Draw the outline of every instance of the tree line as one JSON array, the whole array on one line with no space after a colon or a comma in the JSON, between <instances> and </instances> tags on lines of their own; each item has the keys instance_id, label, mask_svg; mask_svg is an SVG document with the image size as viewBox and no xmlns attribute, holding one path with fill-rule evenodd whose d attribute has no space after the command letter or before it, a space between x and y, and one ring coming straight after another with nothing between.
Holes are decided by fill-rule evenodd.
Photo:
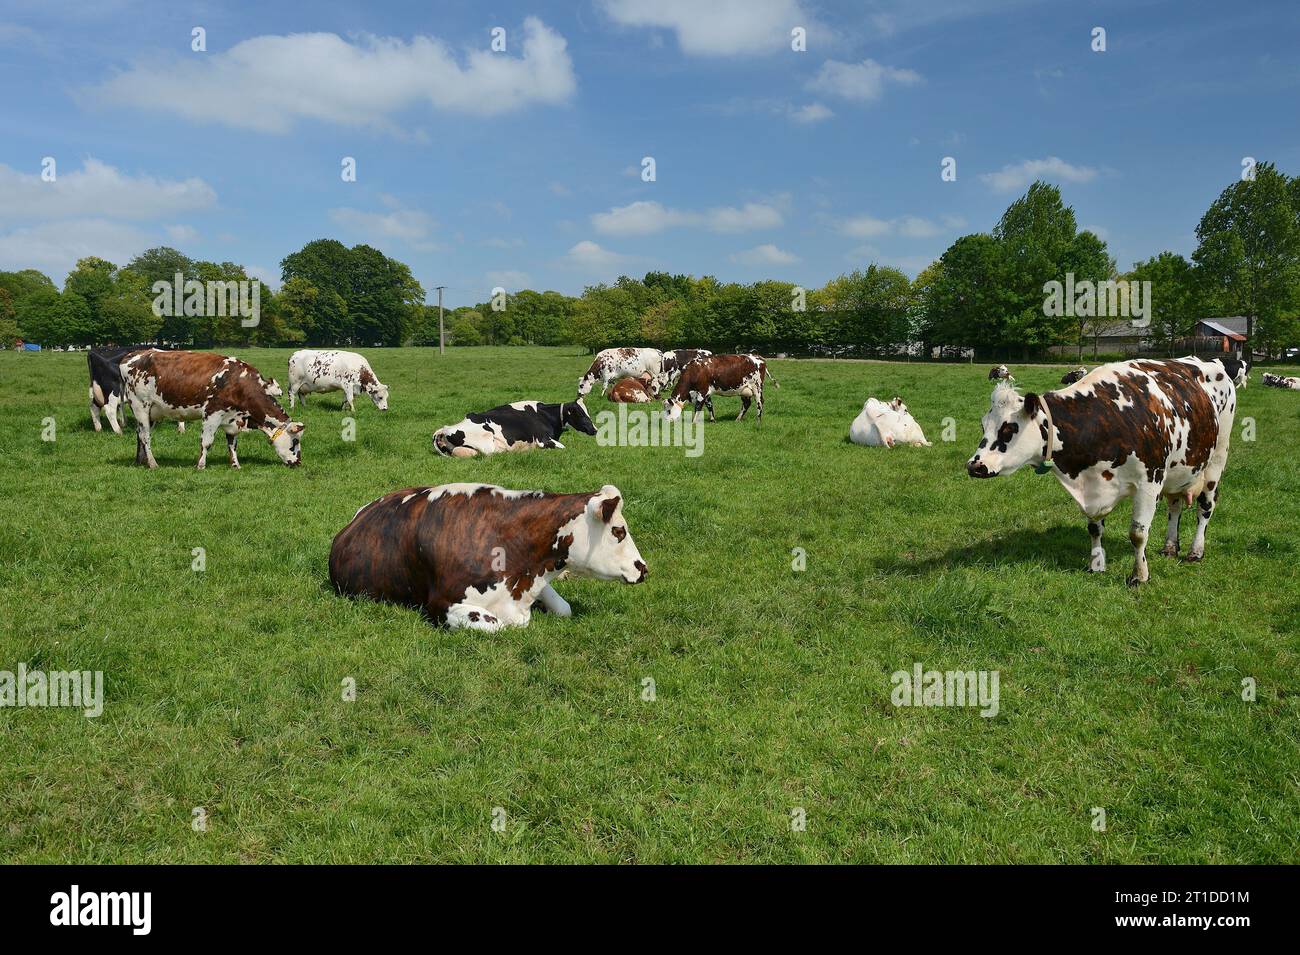
<instances>
[{"instance_id":1,"label":"tree line","mask_svg":"<svg viewBox=\"0 0 1300 955\"><path fill-rule=\"evenodd\" d=\"M592 351L616 345L709 347L715 350L886 357L972 347L977 355L1027 358L1066 344L1080 352L1123 318L1045 307L1045 285L1071 275L1073 283L1150 283L1149 334L1155 347L1173 352L1203 316L1245 315L1255 349L1272 355L1300 340L1300 179L1287 176L1270 163L1261 163L1222 191L1200 220L1192 259L1165 250L1120 274L1103 238L1079 226L1057 187L1039 180L1011 204L991 231L962 236L913 280L896 268L873 263L810 290L781 280L726 284L713 277L654 272L587 287L578 298L551 291L499 292L483 302L446 311L447 340L454 346L575 344ZM241 265L193 260L173 248L148 249L121 267L94 256L80 260L61 288L39 271L0 272L0 341L23 339L53 346L157 341L192 347L241 346L432 345L438 341L438 309L424 302L425 292L406 265L365 244L351 247L321 238L284 258L278 293L263 287L259 323L248 328L234 315L156 314L154 284L160 281L251 281Z\"/></svg>"}]
</instances>

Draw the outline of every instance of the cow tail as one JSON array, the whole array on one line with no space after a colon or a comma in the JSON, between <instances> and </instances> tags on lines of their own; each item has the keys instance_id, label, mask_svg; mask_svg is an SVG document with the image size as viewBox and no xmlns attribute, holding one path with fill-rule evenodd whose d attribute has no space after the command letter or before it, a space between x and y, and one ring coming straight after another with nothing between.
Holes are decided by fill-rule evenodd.
<instances>
[{"instance_id":1,"label":"cow tail","mask_svg":"<svg viewBox=\"0 0 1300 955\"><path fill-rule=\"evenodd\" d=\"M780 384L771 373L768 365L764 362L764 372L767 379L770 380L775 387L779 388Z\"/></svg>"}]
</instances>

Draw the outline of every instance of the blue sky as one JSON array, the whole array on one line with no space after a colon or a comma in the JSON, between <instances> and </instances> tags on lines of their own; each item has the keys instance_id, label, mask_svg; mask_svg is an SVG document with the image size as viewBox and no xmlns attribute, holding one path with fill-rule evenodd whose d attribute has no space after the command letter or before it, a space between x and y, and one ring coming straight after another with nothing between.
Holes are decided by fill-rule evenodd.
<instances>
[{"instance_id":1,"label":"blue sky","mask_svg":"<svg viewBox=\"0 0 1300 955\"><path fill-rule=\"evenodd\" d=\"M583 285L658 268L741 281L779 277L811 287L875 260L915 274L960 234L987 229L1036 174L1060 184L1080 223L1104 236L1122 268L1164 249L1191 254L1197 219L1250 155L1300 174L1300 6L1292 2L1055 2L1048 0L814 2L810 0L593 0L475 3L289 3L0 0L0 269L40 268L60 283L77 257L94 253L121 264L146 247L168 243L197 258L239 261L275 284L282 256L319 237L369 243L408 263L428 290L443 283L450 306L485 300L494 285L580 292ZM791 50L792 28L807 29L807 51ZM191 51L193 28L205 28L207 52ZM340 177L344 156L357 159L356 182ZM957 181L941 181L941 161L956 159ZM55 183L39 178L46 156L57 160ZM1092 29L1106 29L1106 52L1092 51ZM493 27L505 28L505 52L491 51ZM655 158L656 181L640 178L645 156Z\"/></svg>"}]
</instances>

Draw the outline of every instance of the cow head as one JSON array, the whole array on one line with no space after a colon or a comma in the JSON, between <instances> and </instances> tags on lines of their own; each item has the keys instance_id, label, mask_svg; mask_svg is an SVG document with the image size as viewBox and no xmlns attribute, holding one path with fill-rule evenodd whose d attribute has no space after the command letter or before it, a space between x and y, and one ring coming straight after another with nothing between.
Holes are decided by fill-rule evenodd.
<instances>
[{"instance_id":1,"label":"cow head","mask_svg":"<svg viewBox=\"0 0 1300 955\"><path fill-rule=\"evenodd\" d=\"M593 375L589 373L581 378L578 385L577 398L580 400L590 393L597 378Z\"/></svg>"},{"instance_id":2,"label":"cow head","mask_svg":"<svg viewBox=\"0 0 1300 955\"><path fill-rule=\"evenodd\" d=\"M648 568L632 539L623 516L621 492L614 485L607 485L591 496L582 515L577 518L577 526L572 529L573 541L569 550L567 568L576 576L585 576L605 580L621 580L632 585L644 581L648 574Z\"/></svg>"},{"instance_id":3,"label":"cow head","mask_svg":"<svg viewBox=\"0 0 1300 955\"><path fill-rule=\"evenodd\" d=\"M381 383L376 379L372 378L365 386L365 390L378 410L383 411L388 410L388 402L389 390L388 386Z\"/></svg>"},{"instance_id":4,"label":"cow head","mask_svg":"<svg viewBox=\"0 0 1300 955\"><path fill-rule=\"evenodd\" d=\"M595 435L597 430L589 414L584 402L580 398L574 402L562 404L561 425L567 427L588 435Z\"/></svg>"},{"instance_id":5,"label":"cow head","mask_svg":"<svg viewBox=\"0 0 1300 955\"><path fill-rule=\"evenodd\" d=\"M967 470L970 477L987 478L1012 473L1024 465L1042 458L1044 451L1044 440L1040 428L1035 419L1039 411L1040 398L1032 392L1021 398L1010 383L1002 382L993 391L991 408L982 421L983 437L976 452L967 462Z\"/></svg>"},{"instance_id":6,"label":"cow head","mask_svg":"<svg viewBox=\"0 0 1300 955\"><path fill-rule=\"evenodd\" d=\"M263 429L267 434L277 454L283 463L291 467L299 466L301 459L300 437L305 427L303 423L288 421L281 423L268 422Z\"/></svg>"},{"instance_id":7,"label":"cow head","mask_svg":"<svg viewBox=\"0 0 1300 955\"><path fill-rule=\"evenodd\" d=\"M278 397L283 395L282 389L277 380L273 379L264 383L264 390L268 397Z\"/></svg>"}]
</instances>

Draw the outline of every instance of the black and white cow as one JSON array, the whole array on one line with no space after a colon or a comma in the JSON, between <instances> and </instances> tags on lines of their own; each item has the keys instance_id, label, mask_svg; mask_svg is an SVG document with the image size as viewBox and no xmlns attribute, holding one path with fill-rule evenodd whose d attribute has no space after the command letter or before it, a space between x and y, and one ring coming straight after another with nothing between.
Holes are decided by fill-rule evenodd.
<instances>
[{"instance_id":1,"label":"black and white cow","mask_svg":"<svg viewBox=\"0 0 1300 955\"><path fill-rule=\"evenodd\" d=\"M1266 372L1262 376L1263 384L1268 387L1272 387L1293 390L1300 390L1300 377L1282 376Z\"/></svg>"},{"instance_id":2,"label":"black and white cow","mask_svg":"<svg viewBox=\"0 0 1300 955\"><path fill-rule=\"evenodd\" d=\"M1088 368L1081 366L1061 376L1061 385L1071 385L1085 377L1088 373Z\"/></svg>"},{"instance_id":3,"label":"black and white cow","mask_svg":"<svg viewBox=\"0 0 1300 955\"><path fill-rule=\"evenodd\" d=\"M676 349L662 353L660 373L651 377L651 388L656 394L672 389L686 365L698 358L703 358L713 355L711 351L703 349Z\"/></svg>"},{"instance_id":4,"label":"black and white cow","mask_svg":"<svg viewBox=\"0 0 1300 955\"><path fill-rule=\"evenodd\" d=\"M558 437L567 427L588 435L595 435L597 431L582 399L556 404L533 401L519 401L480 413L471 413L459 423L438 429L433 435L433 447L439 454L463 457L537 448L564 449Z\"/></svg>"},{"instance_id":5,"label":"black and white cow","mask_svg":"<svg viewBox=\"0 0 1300 955\"><path fill-rule=\"evenodd\" d=\"M988 380L1006 380L1010 378L1009 370L1005 364L990 368L988 376Z\"/></svg>"},{"instance_id":6,"label":"black and white cow","mask_svg":"<svg viewBox=\"0 0 1300 955\"><path fill-rule=\"evenodd\" d=\"M435 623L490 632L509 626L527 626L534 602L563 617L572 614L569 605L554 589L551 582L568 575L637 584L645 580L649 571L623 519L621 492L611 484L594 493L566 494L511 490L483 483L400 489L362 507L333 541L329 561L330 579L337 593L380 600L420 609Z\"/></svg>"},{"instance_id":7,"label":"black and white cow","mask_svg":"<svg viewBox=\"0 0 1300 955\"><path fill-rule=\"evenodd\" d=\"M1207 361L1192 357L1177 360L1136 360L1103 365L1073 385L1041 395L1030 393L1021 397L1010 383L1002 382L994 389L991 410L983 417L983 438L966 466L971 477L990 478L1010 474L1026 465L1051 469L1087 517L1092 544L1091 571L1105 571L1106 559L1101 539L1106 517L1124 497L1134 498L1129 537L1136 555L1130 586L1149 580L1145 548L1160 497L1168 500L1169 517L1164 554L1175 557L1179 548L1179 519L1183 508L1197 501L1200 516L1187 560L1199 561L1204 555L1206 527L1215 508L1235 415L1238 360L1226 358Z\"/></svg>"}]
</instances>

